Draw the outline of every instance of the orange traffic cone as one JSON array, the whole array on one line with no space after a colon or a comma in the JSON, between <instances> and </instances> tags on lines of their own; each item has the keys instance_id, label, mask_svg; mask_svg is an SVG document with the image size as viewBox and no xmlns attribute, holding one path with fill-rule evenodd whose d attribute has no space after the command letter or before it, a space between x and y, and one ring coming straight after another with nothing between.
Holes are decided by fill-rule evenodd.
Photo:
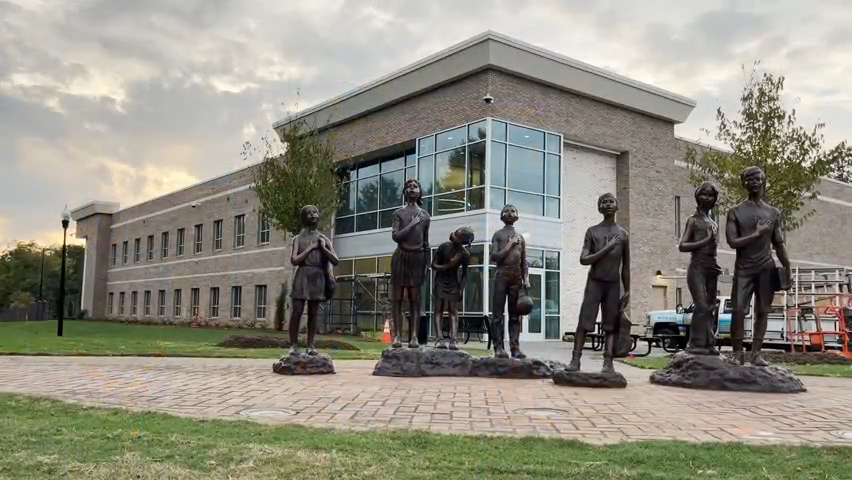
<instances>
[{"instance_id":1,"label":"orange traffic cone","mask_svg":"<svg viewBox=\"0 0 852 480\"><path fill-rule=\"evenodd\" d=\"M382 343L389 344L392 342L391 337L389 321L390 320L386 319L384 325L384 327L381 339Z\"/></svg>"}]
</instances>

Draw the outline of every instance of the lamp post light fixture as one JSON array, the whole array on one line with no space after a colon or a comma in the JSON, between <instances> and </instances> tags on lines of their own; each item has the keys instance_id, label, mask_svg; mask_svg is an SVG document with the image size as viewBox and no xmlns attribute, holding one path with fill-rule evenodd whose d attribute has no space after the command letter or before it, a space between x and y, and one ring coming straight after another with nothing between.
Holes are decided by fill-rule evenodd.
<instances>
[{"instance_id":1,"label":"lamp post light fixture","mask_svg":"<svg viewBox=\"0 0 852 480\"><path fill-rule=\"evenodd\" d=\"M71 215L66 205L61 215L61 222L63 230L63 240L61 256L60 288L59 295L58 315L57 336L62 337L63 333L64 310L65 304L65 288L66 266L66 246L67 230L71 219Z\"/></svg>"}]
</instances>

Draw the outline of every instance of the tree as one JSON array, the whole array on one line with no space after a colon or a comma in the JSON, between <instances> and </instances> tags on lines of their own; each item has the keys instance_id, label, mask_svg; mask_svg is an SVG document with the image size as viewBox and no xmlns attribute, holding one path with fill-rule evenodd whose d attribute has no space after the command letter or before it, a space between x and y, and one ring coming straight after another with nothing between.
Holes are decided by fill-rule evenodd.
<instances>
[{"instance_id":1,"label":"tree","mask_svg":"<svg viewBox=\"0 0 852 480\"><path fill-rule=\"evenodd\" d=\"M275 137L262 137L259 148L246 142L243 147L243 158L250 161L261 158L253 170L253 178L262 213L268 217L273 228L296 235L302 228L299 213L302 206L310 204L317 206L321 214L321 230L330 227L341 200L342 180L339 171L335 166L335 150L331 134L308 124L306 120L289 118Z\"/></svg>"},{"instance_id":2,"label":"tree","mask_svg":"<svg viewBox=\"0 0 852 480\"><path fill-rule=\"evenodd\" d=\"M15 303L26 303L26 298L38 299L41 284L43 300L52 307L56 304L59 291L61 264L61 246L42 246L35 242L15 242L0 252L0 309L9 307ZM85 248L79 245L68 245L66 252L66 301L79 297L82 286L83 269ZM43 249L44 251L44 276L42 285L41 270Z\"/></svg>"},{"instance_id":3,"label":"tree","mask_svg":"<svg viewBox=\"0 0 852 480\"><path fill-rule=\"evenodd\" d=\"M817 123L810 131L797 124L795 109L785 110L781 97L786 77L764 73L758 78L756 70L760 62L756 62L743 89L738 117L731 118L718 107L716 117L718 126L715 138L733 151L729 153L708 148L696 148L691 146L687 149L686 160L690 167L690 183L697 185L706 180L716 180L720 188L719 208L723 212L746 198L739 176L743 168L752 165L758 166L767 174L766 202L781 210L786 231L792 231L798 228L816 212L813 208L805 208L807 200L814 200L819 193L817 189L821 177L848 175L852 160L852 148L844 141L829 150L824 149L823 123Z\"/></svg>"}]
</instances>

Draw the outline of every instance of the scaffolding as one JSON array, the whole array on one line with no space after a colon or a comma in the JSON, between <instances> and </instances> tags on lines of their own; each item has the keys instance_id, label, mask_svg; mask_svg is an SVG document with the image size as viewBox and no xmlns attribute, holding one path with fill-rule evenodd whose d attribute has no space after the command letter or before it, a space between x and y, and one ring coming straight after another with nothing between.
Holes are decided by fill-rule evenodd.
<instances>
[{"instance_id":1,"label":"scaffolding","mask_svg":"<svg viewBox=\"0 0 852 480\"><path fill-rule=\"evenodd\" d=\"M849 337L852 332L852 270L845 268L817 268L801 269L797 267L792 270L791 290L784 292L784 317L791 351L815 351L838 350L845 356L852 358L852 342Z\"/></svg>"},{"instance_id":2,"label":"scaffolding","mask_svg":"<svg viewBox=\"0 0 852 480\"><path fill-rule=\"evenodd\" d=\"M389 316L390 273L377 273L375 274L361 274L341 275L336 277L337 287L335 297L328 304L325 316L325 323L326 331L340 330L351 333L359 331L363 329L382 330L385 318Z\"/></svg>"}]
</instances>

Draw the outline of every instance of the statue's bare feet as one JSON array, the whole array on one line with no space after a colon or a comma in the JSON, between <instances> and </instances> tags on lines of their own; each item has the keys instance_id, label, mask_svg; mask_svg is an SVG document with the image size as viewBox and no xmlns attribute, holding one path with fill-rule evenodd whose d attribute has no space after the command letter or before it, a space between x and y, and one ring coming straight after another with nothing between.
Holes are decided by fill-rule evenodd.
<instances>
[{"instance_id":1,"label":"statue's bare feet","mask_svg":"<svg viewBox=\"0 0 852 480\"><path fill-rule=\"evenodd\" d=\"M450 339L448 347L451 350L459 350L459 346L457 341L455 338L451 338L453 339Z\"/></svg>"}]
</instances>

